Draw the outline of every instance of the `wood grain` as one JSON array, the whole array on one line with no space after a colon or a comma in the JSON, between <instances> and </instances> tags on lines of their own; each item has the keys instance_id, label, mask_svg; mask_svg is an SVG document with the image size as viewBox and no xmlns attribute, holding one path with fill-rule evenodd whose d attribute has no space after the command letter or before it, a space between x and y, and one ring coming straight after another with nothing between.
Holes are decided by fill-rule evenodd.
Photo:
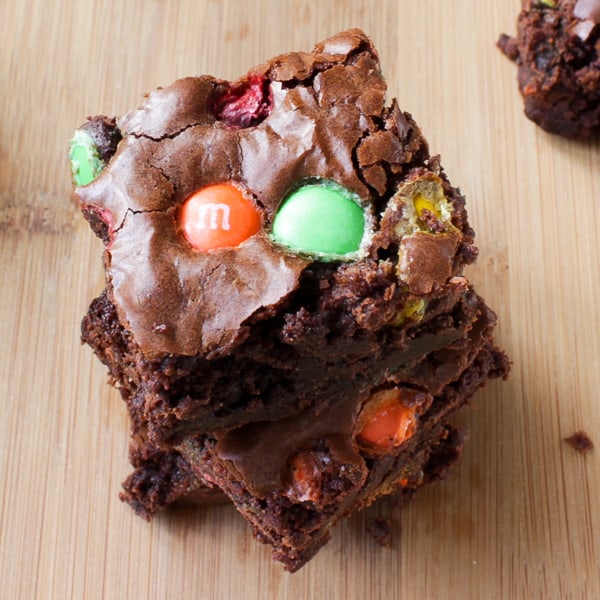
<instances>
[{"instance_id":1,"label":"wood grain","mask_svg":"<svg viewBox=\"0 0 600 600\"><path fill-rule=\"evenodd\" d=\"M141 598L248 599L589 599L600 598L600 308L600 143L574 144L546 135L523 117L513 67L494 47L500 32L513 32L519 1L477 2L470 0L352 0L160 1L3 0L0 4L0 391L2 402L0 425L0 597L22 599ZM309 565L293 576L283 572L231 508L177 509L146 524L117 499L121 480L128 474L126 416L118 395L106 385L106 372L79 342L79 322L89 302L102 287L100 247L70 201L65 148L72 130L89 114L120 114L141 102L143 93L183 75L207 73L232 79L269 56L291 49L310 49L318 40L349 26L361 26L377 42L391 95L417 119L452 179L466 195L481 252L478 264L467 273L499 315L498 339L515 361L510 381L489 386L458 420L473 431L463 462L451 478L428 489L401 511L382 504L337 527L332 542ZM393 549L381 549L365 531L376 514L393 516ZM561 440L582 427L597 444L583 456Z\"/></svg>"}]
</instances>

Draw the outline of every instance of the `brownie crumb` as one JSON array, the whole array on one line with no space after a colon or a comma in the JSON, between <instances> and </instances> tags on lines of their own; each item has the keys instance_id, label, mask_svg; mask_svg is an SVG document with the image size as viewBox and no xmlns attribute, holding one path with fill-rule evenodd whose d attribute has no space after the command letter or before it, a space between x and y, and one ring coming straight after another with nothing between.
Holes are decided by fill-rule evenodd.
<instances>
[{"instance_id":1,"label":"brownie crumb","mask_svg":"<svg viewBox=\"0 0 600 600\"><path fill-rule=\"evenodd\" d=\"M392 523L389 519L378 517L373 520L368 529L369 532L377 544L385 548L391 548L392 542Z\"/></svg>"},{"instance_id":2,"label":"brownie crumb","mask_svg":"<svg viewBox=\"0 0 600 600\"><path fill-rule=\"evenodd\" d=\"M594 443L585 431L579 430L563 440L576 450L581 453L586 453L594 447Z\"/></svg>"}]
</instances>

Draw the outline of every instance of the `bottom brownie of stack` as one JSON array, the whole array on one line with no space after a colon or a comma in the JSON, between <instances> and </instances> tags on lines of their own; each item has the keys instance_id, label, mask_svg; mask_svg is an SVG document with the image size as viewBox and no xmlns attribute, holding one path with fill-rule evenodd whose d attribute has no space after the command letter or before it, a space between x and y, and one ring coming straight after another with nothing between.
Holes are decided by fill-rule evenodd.
<instances>
[{"instance_id":1,"label":"bottom brownie of stack","mask_svg":"<svg viewBox=\"0 0 600 600\"><path fill-rule=\"evenodd\" d=\"M342 397L321 411L308 410L298 415L180 438L172 447L158 449L149 442L145 433L143 412L130 408L133 426L131 460L136 469L124 484L123 498L141 515L147 517L173 502L184 500L202 504L230 500L251 525L257 539L273 546L273 555L292 573L305 564L329 539L332 524L369 505L378 498L392 494L410 495L424 484L445 476L450 466L460 458L465 434L451 425L450 418L490 378L505 376L508 369L507 358L492 342L495 316L461 277L462 295L450 311L429 322L428 329L412 340L415 345L434 332L448 336L450 343L427 354L419 361L389 374L386 380L373 387L367 386L354 397Z\"/></svg>"}]
</instances>

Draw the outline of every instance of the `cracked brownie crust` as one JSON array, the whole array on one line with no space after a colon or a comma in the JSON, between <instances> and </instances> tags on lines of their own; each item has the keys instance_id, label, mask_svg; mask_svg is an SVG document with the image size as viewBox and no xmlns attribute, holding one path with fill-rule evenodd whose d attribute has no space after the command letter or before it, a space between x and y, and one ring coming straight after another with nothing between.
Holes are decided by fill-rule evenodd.
<instances>
[{"instance_id":1,"label":"cracked brownie crust","mask_svg":"<svg viewBox=\"0 0 600 600\"><path fill-rule=\"evenodd\" d=\"M425 142L413 121L394 104L389 108L384 107L385 86L374 49L366 39L355 32L319 46L313 54L296 53L283 56L252 71L251 75L269 77L272 107L268 116L254 128L232 128L215 118L211 105L228 85L210 77L186 78L151 94L145 104L117 122L124 138L106 171L92 184L76 191L82 209L107 224L107 272L111 285L111 296L124 323L146 356L167 354L194 355L225 355L249 334L246 321L259 311L274 311L298 288L300 276L311 261L276 249L266 235L275 212L285 195L302 181L317 178L334 180L357 194L375 217L399 180L427 158ZM261 209L264 230L239 247L200 254L184 242L177 220L177 209L198 187L234 180ZM470 232L466 230L459 250L469 255ZM463 220L459 205L453 219ZM224 295L232 299L225 304L220 300Z\"/></svg>"}]
</instances>

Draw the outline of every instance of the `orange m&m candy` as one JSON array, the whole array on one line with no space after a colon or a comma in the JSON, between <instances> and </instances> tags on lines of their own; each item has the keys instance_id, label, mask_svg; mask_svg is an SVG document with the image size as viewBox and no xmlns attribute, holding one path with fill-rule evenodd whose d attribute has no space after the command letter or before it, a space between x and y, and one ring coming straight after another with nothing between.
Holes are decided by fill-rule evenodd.
<instances>
[{"instance_id":1,"label":"orange m&m candy","mask_svg":"<svg viewBox=\"0 0 600 600\"><path fill-rule=\"evenodd\" d=\"M362 442L382 450L391 450L399 446L415 434L417 427L417 417L415 408L407 406L402 402L400 390L396 389L386 390L375 394L365 407L360 416L360 426L358 436Z\"/></svg>"},{"instance_id":2,"label":"orange m&m candy","mask_svg":"<svg viewBox=\"0 0 600 600\"><path fill-rule=\"evenodd\" d=\"M366 424L359 434L360 438L365 441L383 449L390 449L400 445L414 434L416 427L415 411L401 404L397 404L382 409L372 417L372 419Z\"/></svg>"},{"instance_id":3,"label":"orange m&m candy","mask_svg":"<svg viewBox=\"0 0 600 600\"><path fill-rule=\"evenodd\" d=\"M181 208L179 216L179 221L185 237L193 248L205 251L220 248L235 247L259 231L261 227L261 221L259 212L252 202L234 185L222 183L205 187L192 194L185 202Z\"/></svg>"}]
</instances>

